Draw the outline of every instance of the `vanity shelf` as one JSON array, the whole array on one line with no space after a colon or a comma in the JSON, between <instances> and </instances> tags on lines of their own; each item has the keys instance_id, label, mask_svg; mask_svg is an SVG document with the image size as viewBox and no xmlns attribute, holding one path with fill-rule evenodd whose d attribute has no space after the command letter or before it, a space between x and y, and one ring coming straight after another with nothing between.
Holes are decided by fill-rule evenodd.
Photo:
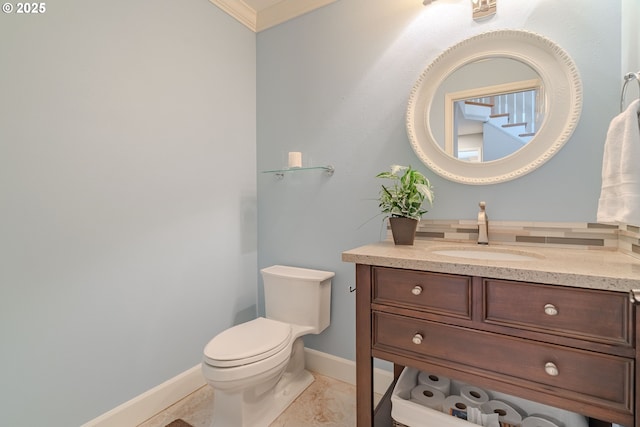
<instances>
[{"instance_id":1,"label":"vanity shelf","mask_svg":"<svg viewBox=\"0 0 640 427\"><path fill-rule=\"evenodd\" d=\"M630 303L628 293L613 284L622 277L610 278L609 286L597 288L584 276L579 287L562 278L544 280L548 276L522 273L517 277L500 277L520 269L512 263L506 263L504 268L476 263L442 262L419 245L401 250L383 242L343 253L343 261L354 262L356 269L356 341L357 427L392 426L387 398L376 409L373 404L373 358L392 361L396 379L405 366L427 371L587 416L591 427L610 426L615 423L629 427L640 427L636 414L638 381L636 331L638 327L637 305ZM616 258L616 254L588 255L582 252L581 257L600 257L621 270L627 263L636 268L637 261ZM551 259L555 252L549 252L546 258ZM524 266L522 271L532 272Z\"/></svg>"},{"instance_id":2,"label":"vanity shelf","mask_svg":"<svg viewBox=\"0 0 640 427\"><path fill-rule=\"evenodd\" d=\"M282 179L285 173L289 173L301 171L320 170L324 170L326 175L331 176L335 173L335 168L330 165L325 166L302 167L298 168L288 168L273 170L262 171L262 173L270 173L275 174L276 178Z\"/></svg>"}]
</instances>

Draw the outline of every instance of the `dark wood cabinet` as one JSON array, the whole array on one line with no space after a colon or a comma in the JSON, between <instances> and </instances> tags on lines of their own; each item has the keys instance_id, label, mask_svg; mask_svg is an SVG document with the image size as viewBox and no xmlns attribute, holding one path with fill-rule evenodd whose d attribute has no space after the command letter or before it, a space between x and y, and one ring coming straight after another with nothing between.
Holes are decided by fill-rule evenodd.
<instances>
[{"instance_id":1,"label":"dark wood cabinet","mask_svg":"<svg viewBox=\"0 0 640 427\"><path fill-rule=\"evenodd\" d=\"M635 420L636 396L636 372L635 311L625 292L533 283L360 264L356 264L356 311L357 425L361 427L377 425L373 403L373 357L394 362L396 377L404 366L409 366L582 414L592 418L592 426L608 425L613 422L628 427L640 427L640 422Z\"/></svg>"}]
</instances>

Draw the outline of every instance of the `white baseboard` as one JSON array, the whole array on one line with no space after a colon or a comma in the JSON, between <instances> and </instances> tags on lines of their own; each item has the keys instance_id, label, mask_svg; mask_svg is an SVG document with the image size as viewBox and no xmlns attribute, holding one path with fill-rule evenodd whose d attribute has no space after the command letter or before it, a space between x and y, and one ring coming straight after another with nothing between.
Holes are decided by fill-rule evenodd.
<instances>
[{"instance_id":1,"label":"white baseboard","mask_svg":"<svg viewBox=\"0 0 640 427\"><path fill-rule=\"evenodd\" d=\"M174 377L92 420L86 423L80 427L137 426L200 388L206 384L201 372L201 365L199 364Z\"/></svg>"},{"instance_id":2,"label":"white baseboard","mask_svg":"<svg viewBox=\"0 0 640 427\"><path fill-rule=\"evenodd\" d=\"M349 360L311 349L305 347L305 362L307 370L326 376L354 385L356 382L356 366L354 361ZM374 392L383 395L387 390L393 379L393 373L379 368L374 368L373 377L374 375Z\"/></svg>"},{"instance_id":3,"label":"white baseboard","mask_svg":"<svg viewBox=\"0 0 640 427\"><path fill-rule=\"evenodd\" d=\"M201 373L201 365L199 364L192 368L130 400L81 426L88 427L137 426L207 384ZM351 384L355 384L355 362L311 349L305 348L305 362L307 370ZM384 394L393 379L393 374L388 371L376 368L374 372L374 393Z\"/></svg>"}]
</instances>

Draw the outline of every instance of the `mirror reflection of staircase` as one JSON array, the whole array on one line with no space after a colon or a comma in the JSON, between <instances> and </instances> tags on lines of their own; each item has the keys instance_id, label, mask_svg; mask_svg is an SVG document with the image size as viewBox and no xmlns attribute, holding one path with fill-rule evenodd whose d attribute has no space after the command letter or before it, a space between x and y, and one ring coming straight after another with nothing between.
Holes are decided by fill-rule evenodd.
<instances>
[{"instance_id":1,"label":"mirror reflection of staircase","mask_svg":"<svg viewBox=\"0 0 640 427\"><path fill-rule=\"evenodd\" d=\"M516 122L511 113L493 113L495 105L468 100L465 100L462 115L463 119L483 123L490 123L498 128L502 129L506 132L521 139L527 143L535 134L535 119L530 122L524 121L520 122ZM472 128L472 124L464 127L467 129ZM457 134L461 134L459 125Z\"/></svg>"},{"instance_id":2,"label":"mirror reflection of staircase","mask_svg":"<svg viewBox=\"0 0 640 427\"><path fill-rule=\"evenodd\" d=\"M462 160L475 161L491 161L507 156L521 148L535 136L537 128L536 105L536 90L518 92L464 100L455 102L455 130L454 134L457 157Z\"/></svg>"}]
</instances>

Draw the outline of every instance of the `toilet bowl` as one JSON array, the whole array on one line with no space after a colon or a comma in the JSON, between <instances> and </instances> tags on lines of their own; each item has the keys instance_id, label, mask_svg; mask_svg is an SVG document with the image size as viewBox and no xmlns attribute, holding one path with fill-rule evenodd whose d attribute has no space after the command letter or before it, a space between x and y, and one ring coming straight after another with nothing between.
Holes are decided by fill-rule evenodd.
<instances>
[{"instance_id":1,"label":"toilet bowl","mask_svg":"<svg viewBox=\"0 0 640 427\"><path fill-rule=\"evenodd\" d=\"M310 333L319 333L328 326L331 279L335 273L285 266L274 266L262 270L265 287L265 299L266 317L261 317L225 330L212 339L204 349L202 371L207 383L214 388L214 406L212 427L268 427L304 389L313 382L313 376L304 369L304 345L302 337Z\"/></svg>"}]
</instances>

